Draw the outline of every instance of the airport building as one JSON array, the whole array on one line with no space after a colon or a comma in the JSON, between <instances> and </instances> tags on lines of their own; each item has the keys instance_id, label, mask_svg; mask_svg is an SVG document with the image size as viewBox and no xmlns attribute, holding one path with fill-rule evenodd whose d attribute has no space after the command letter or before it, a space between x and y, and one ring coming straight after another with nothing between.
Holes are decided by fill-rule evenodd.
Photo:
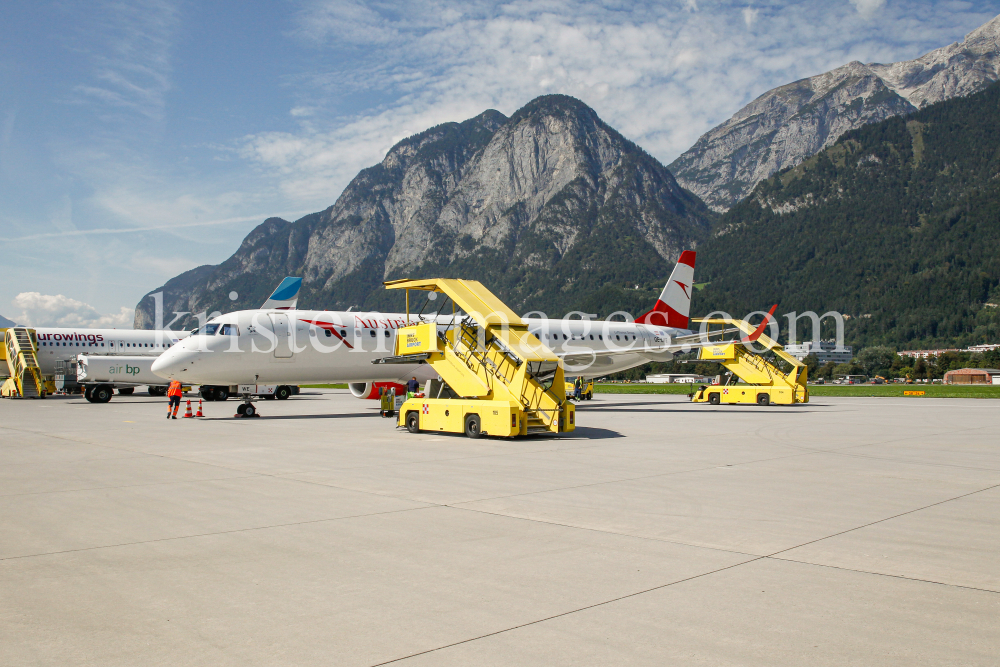
<instances>
[{"instance_id":1,"label":"airport building","mask_svg":"<svg viewBox=\"0 0 1000 667\"><path fill-rule=\"evenodd\" d=\"M647 383L659 384L676 383L704 383L712 379L695 373L668 373L666 374L647 374L645 377Z\"/></svg>"},{"instance_id":2,"label":"airport building","mask_svg":"<svg viewBox=\"0 0 1000 667\"><path fill-rule=\"evenodd\" d=\"M822 341L818 343L811 341L807 341L801 344L791 344L784 346L784 350L801 361L810 354L815 354L821 366L831 361L837 364L848 363L853 359L853 351L851 346L844 346L837 350L836 341Z\"/></svg>"},{"instance_id":3,"label":"airport building","mask_svg":"<svg viewBox=\"0 0 1000 667\"><path fill-rule=\"evenodd\" d=\"M966 368L945 372L944 379L944 384L987 384L1000 385L1000 370L996 369Z\"/></svg>"}]
</instances>

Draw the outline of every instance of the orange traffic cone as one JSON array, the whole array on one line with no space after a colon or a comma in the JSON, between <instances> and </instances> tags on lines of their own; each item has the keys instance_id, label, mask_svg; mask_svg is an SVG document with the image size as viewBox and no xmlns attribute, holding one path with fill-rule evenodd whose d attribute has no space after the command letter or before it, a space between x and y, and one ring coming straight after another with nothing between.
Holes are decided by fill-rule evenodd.
<instances>
[{"instance_id":1,"label":"orange traffic cone","mask_svg":"<svg viewBox=\"0 0 1000 667\"><path fill-rule=\"evenodd\" d=\"M192 411L191 400L187 400L186 413L182 416L185 418L192 418L193 416Z\"/></svg>"},{"instance_id":2,"label":"orange traffic cone","mask_svg":"<svg viewBox=\"0 0 1000 667\"><path fill-rule=\"evenodd\" d=\"M204 415L202 409L202 401L200 398L198 408L196 414L193 416L198 417L204 417Z\"/></svg>"}]
</instances>

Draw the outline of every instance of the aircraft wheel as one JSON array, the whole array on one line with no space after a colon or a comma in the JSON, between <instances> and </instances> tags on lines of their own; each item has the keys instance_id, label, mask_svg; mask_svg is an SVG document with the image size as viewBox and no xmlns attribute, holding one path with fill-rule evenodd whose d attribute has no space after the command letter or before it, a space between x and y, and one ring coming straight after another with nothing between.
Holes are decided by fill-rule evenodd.
<instances>
[{"instance_id":1,"label":"aircraft wheel","mask_svg":"<svg viewBox=\"0 0 1000 667\"><path fill-rule=\"evenodd\" d=\"M256 409L253 404L246 404L245 407L244 413L243 413L245 417L253 417L257 416Z\"/></svg>"},{"instance_id":2,"label":"aircraft wheel","mask_svg":"<svg viewBox=\"0 0 1000 667\"><path fill-rule=\"evenodd\" d=\"M406 422L405 421L407 430L411 433L418 433L420 429L419 428L419 416L416 411L412 411L407 413Z\"/></svg>"},{"instance_id":3,"label":"aircraft wheel","mask_svg":"<svg viewBox=\"0 0 1000 667\"><path fill-rule=\"evenodd\" d=\"M712 405L719 405L721 401L720 400L720 395L716 392L712 392L709 396L708 402Z\"/></svg>"},{"instance_id":4,"label":"aircraft wheel","mask_svg":"<svg viewBox=\"0 0 1000 667\"><path fill-rule=\"evenodd\" d=\"M291 391L289 387L285 386L278 386L275 391L274 398L281 400L286 400L291 395Z\"/></svg>"},{"instance_id":5,"label":"aircraft wheel","mask_svg":"<svg viewBox=\"0 0 1000 667\"><path fill-rule=\"evenodd\" d=\"M465 427L465 433L467 437L475 439L481 437L481 422L479 416L474 414L466 416Z\"/></svg>"},{"instance_id":6,"label":"aircraft wheel","mask_svg":"<svg viewBox=\"0 0 1000 667\"><path fill-rule=\"evenodd\" d=\"M92 397L92 402L97 403L106 403L110 402L113 393L111 387L104 385L99 385L93 389L91 393Z\"/></svg>"},{"instance_id":7,"label":"aircraft wheel","mask_svg":"<svg viewBox=\"0 0 1000 667\"><path fill-rule=\"evenodd\" d=\"M759 394L757 397L757 404L763 406L768 406L770 401L768 394Z\"/></svg>"},{"instance_id":8,"label":"aircraft wheel","mask_svg":"<svg viewBox=\"0 0 1000 667\"><path fill-rule=\"evenodd\" d=\"M247 404L243 403L241 403L237 408L236 412L238 416L242 416L245 414L246 410Z\"/></svg>"}]
</instances>

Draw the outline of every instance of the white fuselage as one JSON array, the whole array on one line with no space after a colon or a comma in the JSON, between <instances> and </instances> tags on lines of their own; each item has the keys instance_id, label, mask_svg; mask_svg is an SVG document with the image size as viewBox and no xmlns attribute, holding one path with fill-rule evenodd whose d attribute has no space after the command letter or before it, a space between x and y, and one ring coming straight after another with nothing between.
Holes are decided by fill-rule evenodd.
<instances>
[{"instance_id":1,"label":"white fuselage","mask_svg":"<svg viewBox=\"0 0 1000 667\"><path fill-rule=\"evenodd\" d=\"M88 354L104 356L158 356L188 335L188 332L165 330L150 330L47 328L34 328L38 342L38 360L42 375L54 375L57 369L58 362L73 363L79 354Z\"/></svg>"},{"instance_id":2,"label":"white fuselage","mask_svg":"<svg viewBox=\"0 0 1000 667\"><path fill-rule=\"evenodd\" d=\"M396 331L407 323L405 314L291 310L285 311L238 311L219 316L161 355L151 368L158 376L194 384L219 385L252 384L297 384L337 382L397 381L426 373L428 365L372 364L373 360L394 355ZM693 333L687 330L642 324L586 320L525 319L528 329L563 360L567 375L594 377L626 369L653 360L668 361L681 347L670 343L673 337ZM442 329L452 321L452 316L440 315L437 320Z\"/></svg>"}]
</instances>

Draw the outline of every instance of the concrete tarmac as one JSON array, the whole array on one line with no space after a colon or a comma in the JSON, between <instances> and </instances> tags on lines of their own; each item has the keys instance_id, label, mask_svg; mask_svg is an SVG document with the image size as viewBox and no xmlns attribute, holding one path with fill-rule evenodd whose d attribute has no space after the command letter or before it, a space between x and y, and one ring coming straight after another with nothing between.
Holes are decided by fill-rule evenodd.
<instances>
[{"instance_id":1,"label":"concrete tarmac","mask_svg":"<svg viewBox=\"0 0 1000 667\"><path fill-rule=\"evenodd\" d=\"M77 397L0 402L0 665L239 665L741 665L793 665L1000 665L1000 402L990 400L821 398L797 407L690 405L683 397L598 395L578 409L578 430L568 436L507 441L435 434L410 435L377 416L377 402L356 400L344 391L306 390L288 401L258 401L263 419L232 420L237 402L205 403L207 419L165 420L166 400L137 395L94 406Z\"/></svg>"}]
</instances>

